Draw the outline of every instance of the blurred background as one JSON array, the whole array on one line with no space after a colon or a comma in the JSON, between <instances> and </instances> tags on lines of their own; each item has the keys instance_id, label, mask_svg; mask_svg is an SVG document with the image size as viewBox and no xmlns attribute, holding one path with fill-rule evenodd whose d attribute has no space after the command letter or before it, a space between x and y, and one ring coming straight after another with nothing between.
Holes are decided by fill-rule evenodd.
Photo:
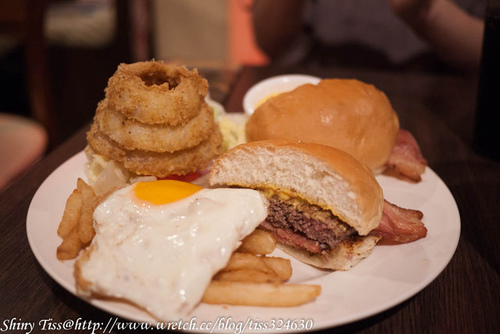
<instances>
[{"instance_id":1,"label":"blurred background","mask_svg":"<svg viewBox=\"0 0 500 334\"><path fill-rule=\"evenodd\" d=\"M0 181L54 148L92 120L98 102L103 98L108 78L113 74L119 64L152 59L181 63L190 68L197 68L203 76L209 80L211 97L222 103L240 65L259 65L267 63L266 57L255 46L250 20L252 1L216 0L207 1L187 0L0 0L0 158L4 169L14 169L0 172ZM11 156L18 156L25 151L20 168Z\"/></svg>"},{"instance_id":2,"label":"blurred background","mask_svg":"<svg viewBox=\"0 0 500 334\"><path fill-rule=\"evenodd\" d=\"M255 0L0 0L0 186L45 154L49 152L91 121L98 103L103 98L108 79L112 76L120 63L129 63L153 59L185 65L190 69L196 68L209 82L211 98L223 104L241 66L249 65L264 65L271 62L257 46L252 24L252 6ZM333 48L326 58L343 58L353 63L363 64L372 57L348 45L342 50ZM472 14L485 8L482 0L456 0L467 4ZM388 15L396 21L389 9L389 2L384 2ZM391 47L398 44L399 40L387 39ZM377 18L385 24L386 17L382 15ZM375 30L369 21L366 26L371 30ZM376 16L369 9L369 18ZM370 0L363 2L375 7ZM396 66L398 72L404 67ZM311 28L306 24L303 29Z\"/></svg>"},{"instance_id":3,"label":"blurred background","mask_svg":"<svg viewBox=\"0 0 500 334\"><path fill-rule=\"evenodd\" d=\"M208 1L186 0L28 0L12 1L2 0L0 10L0 80L1 88L0 111L35 117L36 103L40 102L30 95L30 80L39 80L43 85L50 103L49 112L54 114L57 125L58 142L62 141L92 118L98 101L102 99L107 80L114 72L119 63L153 59L182 63L210 74L210 69L226 69L230 72L242 64L261 64L266 62L265 56L256 49L251 30L249 12L251 1L212 0ZM218 98L215 86L213 97Z\"/></svg>"}]
</instances>

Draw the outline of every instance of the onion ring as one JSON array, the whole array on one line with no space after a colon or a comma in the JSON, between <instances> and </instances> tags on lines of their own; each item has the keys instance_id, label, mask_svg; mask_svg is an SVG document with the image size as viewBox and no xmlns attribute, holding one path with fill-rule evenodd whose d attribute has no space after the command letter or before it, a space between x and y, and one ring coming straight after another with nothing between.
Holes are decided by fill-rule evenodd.
<instances>
[{"instance_id":1,"label":"onion ring","mask_svg":"<svg viewBox=\"0 0 500 334\"><path fill-rule=\"evenodd\" d=\"M164 63L160 61L146 61L129 64L120 64L117 70L109 80L105 90L110 108L128 117L147 124L167 124L173 126L183 124L198 114L202 103L208 92L208 81L200 77L196 69L190 71L184 66Z\"/></svg>"},{"instance_id":2,"label":"onion ring","mask_svg":"<svg viewBox=\"0 0 500 334\"><path fill-rule=\"evenodd\" d=\"M98 105L94 121L97 122L101 131L122 147L128 150L132 150L137 149L162 153L163 152L172 152L193 147L199 144L204 140L208 138L216 125L212 109L205 101L202 105L202 108L199 114L188 121L185 125L173 126L168 125L146 124L128 118L110 108L107 99L103 99Z\"/></svg>"},{"instance_id":3,"label":"onion ring","mask_svg":"<svg viewBox=\"0 0 500 334\"><path fill-rule=\"evenodd\" d=\"M104 157L120 163L127 169L139 175L152 175L161 178L174 174L179 175L184 175L204 168L209 165L213 158L222 153L222 136L219 128L215 127L210 137L197 146L187 149L170 153L161 153L138 150L127 150L122 148L115 142L104 134L98 127L97 123L93 122L90 130L87 135L87 141L91 149L96 153Z\"/></svg>"}]
</instances>

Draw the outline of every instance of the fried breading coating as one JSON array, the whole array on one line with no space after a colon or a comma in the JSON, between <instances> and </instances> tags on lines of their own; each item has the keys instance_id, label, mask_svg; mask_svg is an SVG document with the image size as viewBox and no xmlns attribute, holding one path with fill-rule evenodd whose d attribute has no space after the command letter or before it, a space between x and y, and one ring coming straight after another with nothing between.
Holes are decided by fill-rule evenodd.
<instances>
[{"instance_id":1,"label":"fried breading coating","mask_svg":"<svg viewBox=\"0 0 500 334\"><path fill-rule=\"evenodd\" d=\"M173 174L178 175L183 175L203 169L208 166L213 158L217 155L222 153L222 135L218 126L214 126L211 136L195 147L170 153L168 152L160 153L141 150L127 150L123 148L101 131L95 122L87 135L87 141L89 145L96 153L114 161L121 163L124 167L133 172L140 175L152 175L161 178L169 176Z\"/></svg>"},{"instance_id":2,"label":"fried breading coating","mask_svg":"<svg viewBox=\"0 0 500 334\"><path fill-rule=\"evenodd\" d=\"M108 82L106 93L110 108L126 116L142 123L155 124L168 124L172 126L181 125L198 114L201 104L208 92L208 82L199 75L196 69L191 71L183 66L156 61L146 61L130 64L121 64Z\"/></svg>"},{"instance_id":3,"label":"fried breading coating","mask_svg":"<svg viewBox=\"0 0 500 334\"><path fill-rule=\"evenodd\" d=\"M136 149L161 153L166 152L172 152L182 150L196 146L209 137L215 125L215 121L212 109L204 100L200 108L200 113L182 125L173 126L161 124L146 124L127 117L110 108L108 101L109 100L105 99L99 103L94 121L98 123L101 131L125 149L130 150Z\"/></svg>"}]
</instances>

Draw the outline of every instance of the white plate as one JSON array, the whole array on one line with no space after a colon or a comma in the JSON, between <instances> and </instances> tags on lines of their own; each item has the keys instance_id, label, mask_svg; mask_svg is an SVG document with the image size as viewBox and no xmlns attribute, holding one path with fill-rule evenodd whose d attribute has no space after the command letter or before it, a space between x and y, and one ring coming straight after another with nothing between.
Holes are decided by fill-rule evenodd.
<instances>
[{"instance_id":1,"label":"white plate","mask_svg":"<svg viewBox=\"0 0 500 334\"><path fill-rule=\"evenodd\" d=\"M247 115L251 115L254 111L254 110L264 99L279 93L290 91L305 83L317 84L321 79L317 77L308 75L291 74L287 75L282 75L268 78L257 83L248 90L243 99L243 104L244 110Z\"/></svg>"},{"instance_id":2,"label":"white plate","mask_svg":"<svg viewBox=\"0 0 500 334\"><path fill-rule=\"evenodd\" d=\"M400 245L378 245L369 257L347 272L332 272L315 269L292 259L294 273L291 281L322 285L322 294L313 302L299 307L287 308L269 308L234 306L215 306L202 304L194 310L192 315L198 324L204 321L215 322L222 317L231 318L232 323L251 321L270 324L273 318L275 326L281 323L282 327L267 332L286 332L298 328L300 319L312 320L314 330L342 325L377 314L406 300L422 290L438 276L450 261L456 249L460 233L460 222L459 211L452 195L444 182L428 167L420 183L412 184L383 176L377 177L384 190L385 198L399 206L421 210L424 214L424 222L428 229L427 237L412 243ZM75 187L77 178L85 178L84 167L86 160L84 153L80 152L55 170L38 189L30 205L27 217L27 234L32 251L41 265L51 277L71 293L75 294L73 271L73 261L60 262L56 258L56 249L61 241L56 232L67 198ZM143 311L124 303L99 300L86 300L93 305L115 315L134 321L153 322L153 318ZM288 319L290 326L283 327Z\"/></svg>"}]
</instances>

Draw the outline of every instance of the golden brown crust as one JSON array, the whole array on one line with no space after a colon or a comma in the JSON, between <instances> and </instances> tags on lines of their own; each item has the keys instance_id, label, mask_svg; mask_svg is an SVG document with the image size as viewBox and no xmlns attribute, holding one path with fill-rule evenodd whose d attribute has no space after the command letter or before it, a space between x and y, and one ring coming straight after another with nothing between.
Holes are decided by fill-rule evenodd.
<instances>
[{"instance_id":1,"label":"golden brown crust","mask_svg":"<svg viewBox=\"0 0 500 334\"><path fill-rule=\"evenodd\" d=\"M125 149L130 150L138 149L162 153L163 152L172 152L189 148L196 146L209 137L216 125L212 110L208 104L203 101L199 114L190 119L183 125L174 126L159 124L148 124L139 122L136 120L128 118L121 114L110 108L106 98L98 104L95 119L103 133L105 134Z\"/></svg>"},{"instance_id":2,"label":"golden brown crust","mask_svg":"<svg viewBox=\"0 0 500 334\"><path fill-rule=\"evenodd\" d=\"M149 175L162 178L172 175L183 175L203 169L208 166L212 159L222 152L222 135L211 108L205 100L208 90L208 82L199 76L197 70L190 71L184 66L164 63L160 61L146 61L129 64L121 64L115 73L109 80L106 90L106 97L99 103L91 129L87 135L88 146L97 154L120 165L125 169L139 175Z\"/></svg>"},{"instance_id":3,"label":"golden brown crust","mask_svg":"<svg viewBox=\"0 0 500 334\"><path fill-rule=\"evenodd\" d=\"M161 178L174 174L179 175L184 175L205 168L211 161L216 156L222 153L222 136L219 128L215 126L210 137L203 141L197 146L187 149L171 153L169 152L160 153L140 150L127 150L123 148L107 136L101 131L95 122L87 135L87 141L90 147L98 154L122 164L127 169L139 175L152 175Z\"/></svg>"},{"instance_id":4,"label":"golden brown crust","mask_svg":"<svg viewBox=\"0 0 500 334\"><path fill-rule=\"evenodd\" d=\"M129 64L121 64L113 76L109 79L106 94L110 108L128 117L143 123L154 124L168 124L173 126L184 124L198 114L201 105L208 91L208 82L199 76L197 70L190 71L184 66L164 63L160 61L146 61Z\"/></svg>"},{"instance_id":5,"label":"golden brown crust","mask_svg":"<svg viewBox=\"0 0 500 334\"><path fill-rule=\"evenodd\" d=\"M260 106L249 119L246 126L246 132L249 141L254 141L270 139L287 139L295 141L299 140L333 146L342 149L369 166L372 170L380 172L387 160L394 144L399 127L398 118L385 94L374 87L356 80L327 79L321 81L318 85L306 84L290 92L284 93L270 99Z\"/></svg>"}]
</instances>

